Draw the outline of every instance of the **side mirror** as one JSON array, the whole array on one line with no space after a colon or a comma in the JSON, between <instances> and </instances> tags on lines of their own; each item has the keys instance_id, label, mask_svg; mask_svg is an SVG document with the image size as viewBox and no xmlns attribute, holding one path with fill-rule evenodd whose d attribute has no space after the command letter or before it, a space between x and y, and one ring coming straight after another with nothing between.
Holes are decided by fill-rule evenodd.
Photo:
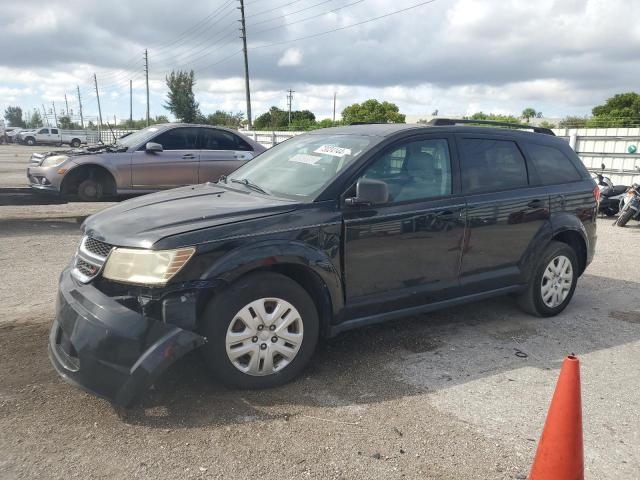
<instances>
[{"instance_id":1,"label":"side mirror","mask_svg":"<svg viewBox=\"0 0 640 480\"><path fill-rule=\"evenodd\" d=\"M389 197L388 186L384 181L365 178L360 178L356 185L356 197L345 199L346 205L367 205L371 206L384 204L388 202Z\"/></svg>"},{"instance_id":2,"label":"side mirror","mask_svg":"<svg viewBox=\"0 0 640 480\"><path fill-rule=\"evenodd\" d=\"M146 152L161 152L163 151L163 147L161 144L152 142L148 142L145 147Z\"/></svg>"}]
</instances>

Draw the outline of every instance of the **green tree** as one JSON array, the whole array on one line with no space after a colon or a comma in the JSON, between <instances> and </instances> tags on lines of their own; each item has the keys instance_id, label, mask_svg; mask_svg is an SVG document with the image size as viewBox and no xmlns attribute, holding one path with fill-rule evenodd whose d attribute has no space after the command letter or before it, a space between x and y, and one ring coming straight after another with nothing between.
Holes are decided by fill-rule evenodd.
<instances>
[{"instance_id":1,"label":"green tree","mask_svg":"<svg viewBox=\"0 0 640 480\"><path fill-rule=\"evenodd\" d=\"M62 129L81 129L81 125L80 125L76 123L71 120L70 116L66 115L65 115L58 117L58 127Z\"/></svg>"},{"instance_id":2,"label":"green tree","mask_svg":"<svg viewBox=\"0 0 640 480\"><path fill-rule=\"evenodd\" d=\"M640 123L640 94L633 92L628 92L615 95L606 100L604 104L596 106L592 109L593 117L587 121L587 126L594 127L622 127L635 126Z\"/></svg>"},{"instance_id":3,"label":"green tree","mask_svg":"<svg viewBox=\"0 0 640 480\"><path fill-rule=\"evenodd\" d=\"M512 123L519 123L519 119L512 115L499 114L489 113L485 113L481 111L473 114L469 117L465 117L466 119L477 120L497 121L501 122Z\"/></svg>"},{"instance_id":4,"label":"green tree","mask_svg":"<svg viewBox=\"0 0 640 480\"><path fill-rule=\"evenodd\" d=\"M588 119L586 117L572 116L565 116L558 124L558 128L583 128L587 126Z\"/></svg>"},{"instance_id":5,"label":"green tree","mask_svg":"<svg viewBox=\"0 0 640 480\"><path fill-rule=\"evenodd\" d=\"M172 71L170 75L166 77L166 83L169 90L168 95L168 99L164 106L167 109L180 121L187 123L194 123L200 115L199 106L195 99L193 88L195 84L195 76L193 70L189 72L183 71Z\"/></svg>"},{"instance_id":6,"label":"green tree","mask_svg":"<svg viewBox=\"0 0 640 480\"><path fill-rule=\"evenodd\" d=\"M542 121L539 126L545 128L553 129L556 128L556 125L552 123L547 121Z\"/></svg>"},{"instance_id":7,"label":"green tree","mask_svg":"<svg viewBox=\"0 0 640 480\"><path fill-rule=\"evenodd\" d=\"M244 120L244 113L240 112L226 112L221 110L217 110L212 114L210 114L205 117L203 117L198 121L201 123L218 126L223 126L237 129L243 124Z\"/></svg>"},{"instance_id":8,"label":"green tree","mask_svg":"<svg viewBox=\"0 0 640 480\"><path fill-rule=\"evenodd\" d=\"M42 117L37 109L34 109L32 113L29 117L27 121L25 126L28 128L35 128L43 126L43 121Z\"/></svg>"},{"instance_id":9,"label":"green tree","mask_svg":"<svg viewBox=\"0 0 640 480\"><path fill-rule=\"evenodd\" d=\"M523 109L521 116L528 124L531 118L539 117L538 118L542 117L542 113L538 112L534 109L530 107Z\"/></svg>"},{"instance_id":10,"label":"green tree","mask_svg":"<svg viewBox=\"0 0 640 480\"><path fill-rule=\"evenodd\" d=\"M342 112L343 122L348 125L359 122L366 123L404 123L406 118L404 114L399 113L399 109L397 105L386 101L380 102L374 99L370 99L359 104L355 103L345 108Z\"/></svg>"},{"instance_id":11,"label":"green tree","mask_svg":"<svg viewBox=\"0 0 640 480\"><path fill-rule=\"evenodd\" d=\"M261 130L267 129L272 130L284 129L288 128L305 130L313 127L315 123L315 116L310 110L294 111L291 112L291 123L289 126L289 115L288 111L282 110L275 106L272 106L269 111L257 117L254 121L254 129Z\"/></svg>"},{"instance_id":12,"label":"green tree","mask_svg":"<svg viewBox=\"0 0 640 480\"><path fill-rule=\"evenodd\" d=\"M4 117L10 126L16 127L20 127L25 128L25 123L22 117L22 109L18 106L10 106L5 109Z\"/></svg>"}]
</instances>

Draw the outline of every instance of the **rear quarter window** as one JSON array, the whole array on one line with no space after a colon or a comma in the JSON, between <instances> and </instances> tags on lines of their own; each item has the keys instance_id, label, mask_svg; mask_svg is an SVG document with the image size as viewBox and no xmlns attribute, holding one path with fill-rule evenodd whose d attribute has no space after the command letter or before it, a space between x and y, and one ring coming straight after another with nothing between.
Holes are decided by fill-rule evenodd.
<instances>
[{"instance_id":1,"label":"rear quarter window","mask_svg":"<svg viewBox=\"0 0 640 480\"><path fill-rule=\"evenodd\" d=\"M539 183L546 184L556 184L574 182L582 179L581 175L572 162L560 149L550 146L528 143L525 147L528 155L536 171L538 177Z\"/></svg>"}]
</instances>

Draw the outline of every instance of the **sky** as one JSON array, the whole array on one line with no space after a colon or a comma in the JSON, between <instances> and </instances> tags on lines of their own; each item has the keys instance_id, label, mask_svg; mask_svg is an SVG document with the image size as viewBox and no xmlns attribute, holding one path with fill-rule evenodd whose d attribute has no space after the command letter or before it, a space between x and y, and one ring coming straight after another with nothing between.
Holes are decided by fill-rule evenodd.
<instances>
[{"instance_id":1,"label":"sky","mask_svg":"<svg viewBox=\"0 0 640 480\"><path fill-rule=\"evenodd\" d=\"M640 0L442 0L280 0L245 0L252 108L254 118L273 105L286 109L286 90L293 89L293 109L310 109L320 118L331 118L335 91L338 115L345 106L371 98L397 103L401 112L414 117L428 116L437 109L441 116L470 114L478 111L516 114L531 106L548 117L589 114L592 107L615 93L637 90L640 80ZM239 27L239 0L199 0L186 3L166 0L112 0L106 3L90 0L25 0L3 3L0 19L0 110L15 104L27 111L56 108L58 115L65 109L65 95L74 117L78 114L77 89L79 85L85 118L97 118L98 110L93 78L96 73L104 120L129 118L129 79L133 82L133 118L145 117L144 50L149 52L151 115L167 115L165 76L173 69L194 70L196 77L195 97L205 115L219 109L245 112L244 74Z\"/></svg>"}]
</instances>

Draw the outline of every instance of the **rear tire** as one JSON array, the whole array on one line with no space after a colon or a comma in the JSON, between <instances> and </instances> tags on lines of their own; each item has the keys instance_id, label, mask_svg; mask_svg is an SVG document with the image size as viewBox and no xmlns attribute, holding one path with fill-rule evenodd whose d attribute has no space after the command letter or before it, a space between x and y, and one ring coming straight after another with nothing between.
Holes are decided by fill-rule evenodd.
<instances>
[{"instance_id":1,"label":"rear tire","mask_svg":"<svg viewBox=\"0 0 640 480\"><path fill-rule=\"evenodd\" d=\"M621 227L625 227L628 222L633 216L635 212L633 209L629 208L625 211L619 216L615 223L616 226Z\"/></svg>"},{"instance_id":2,"label":"rear tire","mask_svg":"<svg viewBox=\"0 0 640 480\"><path fill-rule=\"evenodd\" d=\"M204 310L201 329L208 340L202 349L206 363L214 376L228 386L244 389L254 389L275 387L288 382L298 375L310 360L317 344L319 333L319 317L313 300L302 286L284 275L270 272L260 272L247 275L215 295Z\"/></svg>"},{"instance_id":3,"label":"rear tire","mask_svg":"<svg viewBox=\"0 0 640 480\"><path fill-rule=\"evenodd\" d=\"M86 179L79 184L78 189L78 196L82 201L87 202L93 202L98 201L102 199L104 195L104 186L102 182L91 179Z\"/></svg>"},{"instance_id":4,"label":"rear tire","mask_svg":"<svg viewBox=\"0 0 640 480\"><path fill-rule=\"evenodd\" d=\"M73 139L70 144L72 146L70 147L76 148L80 147L81 143L82 142L78 139Z\"/></svg>"},{"instance_id":5,"label":"rear tire","mask_svg":"<svg viewBox=\"0 0 640 480\"><path fill-rule=\"evenodd\" d=\"M569 303L574 293L578 278L579 264L575 251L571 247L564 243L552 240L544 251L533 276L526 290L518 296L518 302L521 308L526 312L536 316L547 317L556 315L564 310Z\"/></svg>"}]
</instances>

